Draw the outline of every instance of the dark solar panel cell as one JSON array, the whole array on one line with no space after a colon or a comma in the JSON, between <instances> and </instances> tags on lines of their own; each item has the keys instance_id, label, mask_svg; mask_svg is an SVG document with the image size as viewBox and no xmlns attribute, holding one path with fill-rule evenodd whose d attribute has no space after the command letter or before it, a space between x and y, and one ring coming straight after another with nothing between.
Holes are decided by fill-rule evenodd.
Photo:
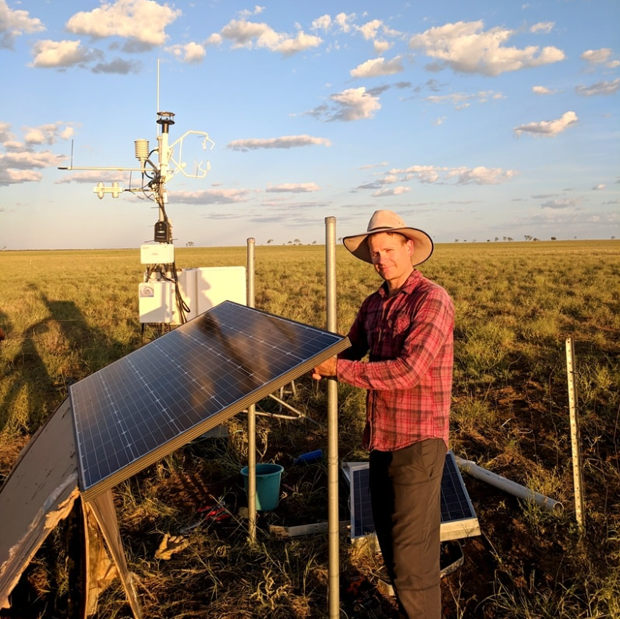
<instances>
[{"instance_id":1,"label":"dark solar panel cell","mask_svg":"<svg viewBox=\"0 0 620 619\"><path fill-rule=\"evenodd\" d=\"M81 490L87 500L125 479L310 370L313 366L347 348L349 341L341 336L231 302L225 302L70 387L70 392L79 455Z\"/></svg>"}]
</instances>

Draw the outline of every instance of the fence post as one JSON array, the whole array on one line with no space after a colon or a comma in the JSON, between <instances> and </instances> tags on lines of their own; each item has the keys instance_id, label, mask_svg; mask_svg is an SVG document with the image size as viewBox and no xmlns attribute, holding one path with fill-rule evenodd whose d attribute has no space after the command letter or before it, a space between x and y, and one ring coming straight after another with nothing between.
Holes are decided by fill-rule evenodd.
<instances>
[{"instance_id":1,"label":"fence post","mask_svg":"<svg viewBox=\"0 0 620 619\"><path fill-rule=\"evenodd\" d=\"M585 514L583 504L582 475L580 445L580 437L579 420L577 406L577 390L575 382L575 364L574 343L573 336L566 338L566 350L569 398L569 406L571 438L573 471L575 500L575 504L576 518L580 532L583 533L585 529Z\"/></svg>"}]
</instances>

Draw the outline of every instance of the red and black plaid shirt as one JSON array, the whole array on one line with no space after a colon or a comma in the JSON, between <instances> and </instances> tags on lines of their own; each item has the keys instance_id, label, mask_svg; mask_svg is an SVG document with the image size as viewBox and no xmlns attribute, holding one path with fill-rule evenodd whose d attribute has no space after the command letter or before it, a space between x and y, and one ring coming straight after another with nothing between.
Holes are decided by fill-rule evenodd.
<instances>
[{"instance_id":1,"label":"red and black plaid shirt","mask_svg":"<svg viewBox=\"0 0 620 619\"><path fill-rule=\"evenodd\" d=\"M452 300L446 291L414 270L399 292L390 298L385 284L376 292L366 298L348 335L352 346L340 354L337 363L337 379L367 390L367 417L364 439L366 447L382 451L392 451L429 438L442 438L448 447L453 361L453 342L454 310ZM368 363L360 360L369 353Z\"/></svg>"}]
</instances>

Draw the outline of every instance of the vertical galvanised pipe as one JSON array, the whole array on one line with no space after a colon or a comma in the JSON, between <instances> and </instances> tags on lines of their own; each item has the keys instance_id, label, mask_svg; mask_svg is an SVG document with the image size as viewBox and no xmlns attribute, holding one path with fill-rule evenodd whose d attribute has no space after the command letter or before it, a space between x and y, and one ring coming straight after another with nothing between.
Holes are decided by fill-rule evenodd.
<instances>
[{"instance_id":1,"label":"vertical galvanised pipe","mask_svg":"<svg viewBox=\"0 0 620 619\"><path fill-rule=\"evenodd\" d=\"M328 575L328 589L329 619L338 619L340 615L339 582L339 552L338 465L338 413L337 382L335 378L327 378L327 404L328 438L327 460L328 466L328 540L329 552ZM336 275L335 245L336 235L336 217L327 217L325 221L326 227L326 300L327 330L335 333L337 329Z\"/></svg>"},{"instance_id":2,"label":"vertical galvanised pipe","mask_svg":"<svg viewBox=\"0 0 620 619\"><path fill-rule=\"evenodd\" d=\"M248 408L248 490L247 494L248 500L248 527L250 543L255 543L256 539L256 409L255 404L251 404ZM255 305L255 272L254 259L255 239L251 237L247 239L247 279L246 300L247 306L253 308Z\"/></svg>"}]
</instances>

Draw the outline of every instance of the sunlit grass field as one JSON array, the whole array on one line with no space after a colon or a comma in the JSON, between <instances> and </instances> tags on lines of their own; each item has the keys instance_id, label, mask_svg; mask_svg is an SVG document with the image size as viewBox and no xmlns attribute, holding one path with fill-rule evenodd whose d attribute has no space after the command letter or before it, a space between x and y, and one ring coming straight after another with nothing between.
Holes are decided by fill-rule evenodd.
<instances>
[{"instance_id":1,"label":"sunlit grass field","mask_svg":"<svg viewBox=\"0 0 620 619\"><path fill-rule=\"evenodd\" d=\"M564 514L551 514L466 477L483 535L464 542L465 565L442 582L447 618L620 617L620 241L556 241L440 244L420 271L446 288L456 302L455 367L451 437L453 452L564 503ZM152 557L164 533L176 534L195 514L187 504L204 500L204 487L227 504L238 492L238 472L248 456L244 417L240 415L230 422L227 443L189 445L117 488L117 508L131 569L138 575L146 617L326 617L327 545L322 535L276 543L262 528L258 547L248 548L243 518L223 529L207 525L191 530L189 547L166 562ZM0 325L7 337L0 344L0 483L8 473L19 449L65 398L70 385L139 347L154 335L148 330L143 338L138 318L138 286L144 270L137 249L126 250L0 252ZM259 418L259 457L285 464L286 499L262 524L296 524L326 520L325 462L300 470L291 465L294 455L326 446L324 387L304 376L290 402L320 423ZM325 327L325 250L324 246L256 246L256 308L320 327ZM66 579L52 564L64 561L61 532L47 542L24 577L23 598L30 601L31 617L52 617L66 595ZM575 524L569 429L565 342L570 335L575 343L587 526L581 538ZM363 298L381 283L373 269L337 247L338 329L345 334ZM359 391L340 384L340 459L364 459L360 443L364 398ZM246 265L246 247L230 248L176 248L176 267ZM343 583L361 574L372 584L379 559L351 546L342 538ZM347 617L372 616L374 603L391 613L390 603L369 592L364 599L342 598ZM131 616L119 586L112 585L101 598L100 617ZM187 476L201 480L195 497L179 492ZM346 497L341 497L342 519L346 519Z\"/></svg>"}]
</instances>

